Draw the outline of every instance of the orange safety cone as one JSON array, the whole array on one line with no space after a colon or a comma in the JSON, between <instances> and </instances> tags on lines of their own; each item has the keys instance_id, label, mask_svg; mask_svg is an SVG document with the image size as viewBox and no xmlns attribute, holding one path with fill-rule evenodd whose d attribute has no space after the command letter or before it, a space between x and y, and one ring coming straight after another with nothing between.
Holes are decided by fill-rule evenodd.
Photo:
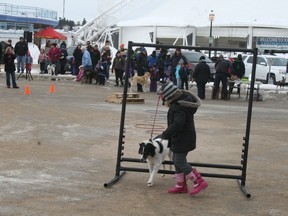
<instances>
[{"instance_id":1,"label":"orange safety cone","mask_svg":"<svg viewBox=\"0 0 288 216\"><path fill-rule=\"evenodd\" d=\"M23 94L28 95L30 94L30 92L28 84L27 84L25 89L25 93Z\"/></svg>"},{"instance_id":2,"label":"orange safety cone","mask_svg":"<svg viewBox=\"0 0 288 216\"><path fill-rule=\"evenodd\" d=\"M54 93L55 92L54 85L55 84L51 84L50 89L50 93Z\"/></svg>"}]
</instances>

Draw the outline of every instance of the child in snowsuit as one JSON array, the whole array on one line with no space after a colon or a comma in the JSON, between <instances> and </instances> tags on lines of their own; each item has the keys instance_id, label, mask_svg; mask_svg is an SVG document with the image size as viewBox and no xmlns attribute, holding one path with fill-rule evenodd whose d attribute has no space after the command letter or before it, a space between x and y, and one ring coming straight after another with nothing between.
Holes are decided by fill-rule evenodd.
<instances>
[{"instance_id":1,"label":"child in snowsuit","mask_svg":"<svg viewBox=\"0 0 288 216\"><path fill-rule=\"evenodd\" d=\"M33 59L31 55L29 50L28 49L25 59L25 64L26 72L26 76L30 74L31 74Z\"/></svg>"},{"instance_id":2,"label":"child in snowsuit","mask_svg":"<svg viewBox=\"0 0 288 216\"><path fill-rule=\"evenodd\" d=\"M154 64L150 69L150 92L156 92L157 90L157 80L156 67Z\"/></svg>"},{"instance_id":3,"label":"child in snowsuit","mask_svg":"<svg viewBox=\"0 0 288 216\"><path fill-rule=\"evenodd\" d=\"M181 81L181 89L184 89L184 83L185 85L185 89L188 90L188 80L190 75L190 71L189 70L188 65L187 63L183 63L183 64L180 69L179 73Z\"/></svg>"}]
</instances>

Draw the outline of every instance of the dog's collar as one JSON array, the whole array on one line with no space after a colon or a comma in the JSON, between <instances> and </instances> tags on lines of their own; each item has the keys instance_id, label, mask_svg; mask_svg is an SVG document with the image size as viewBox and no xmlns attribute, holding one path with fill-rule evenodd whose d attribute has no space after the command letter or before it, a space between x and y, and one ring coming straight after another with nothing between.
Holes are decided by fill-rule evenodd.
<instances>
[{"instance_id":1,"label":"dog's collar","mask_svg":"<svg viewBox=\"0 0 288 216\"><path fill-rule=\"evenodd\" d=\"M158 143L160 149L159 152L160 153L164 152L163 151L163 144L159 141L155 141Z\"/></svg>"}]
</instances>

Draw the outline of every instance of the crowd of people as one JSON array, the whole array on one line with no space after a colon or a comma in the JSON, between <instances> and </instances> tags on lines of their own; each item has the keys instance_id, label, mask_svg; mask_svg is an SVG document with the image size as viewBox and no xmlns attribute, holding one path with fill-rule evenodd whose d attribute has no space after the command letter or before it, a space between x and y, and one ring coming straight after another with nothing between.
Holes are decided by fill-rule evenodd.
<instances>
[{"instance_id":1,"label":"crowd of people","mask_svg":"<svg viewBox=\"0 0 288 216\"><path fill-rule=\"evenodd\" d=\"M67 59L67 46L64 40L61 44L53 43L48 40L45 47L41 49L38 58L38 63L40 66L40 74L47 73L47 66L52 64L55 65L55 75L61 74L65 74L68 69L71 70L71 74L77 77L77 81L85 80L85 82L92 83L94 78L96 84L105 85L105 81L109 79L110 71L111 66L111 73L115 73L115 86L124 86L124 78L127 59L127 50L122 43L116 53L112 53L110 46L110 41L106 41L101 50L96 43L93 47L88 40L85 47L79 44L74 48L72 59ZM199 61L193 72L186 57L182 54L181 49L177 49L172 53L163 47L159 50L155 50L149 55L144 47L133 49L130 55L129 77L133 77L136 72L138 76L143 76L145 72L150 72L150 92L157 92L158 83L172 82L178 89L189 90L189 82L195 81L197 85L198 96L201 100L205 99L205 87L211 76L210 68L206 63L204 55L200 57ZM18 41L13 48L11 39L6 43L4 51L3 62L5 64L6 80L7 87L10 88L10 81L11 79L13 88L18 88L15 77L15 72L23 74L25 69L27 73L31 72L33 60L29 51L28 46L23 37L20 37ZM215 64L216 71L212 95L212 99L216 99L216 94L218 93L220 82L222 82L222 90L221 99L227 99L227 78L233 80L242 78L245 73L245 66L243 63L241 54L239 54L237 59L232 61L225 59L221 54ZM142 85L137 83L137 92L143 92ZM12 64L16 58L17 63L14 69ZM2 57L2 47L0 47Z\"/></svg>"}]
</instances>

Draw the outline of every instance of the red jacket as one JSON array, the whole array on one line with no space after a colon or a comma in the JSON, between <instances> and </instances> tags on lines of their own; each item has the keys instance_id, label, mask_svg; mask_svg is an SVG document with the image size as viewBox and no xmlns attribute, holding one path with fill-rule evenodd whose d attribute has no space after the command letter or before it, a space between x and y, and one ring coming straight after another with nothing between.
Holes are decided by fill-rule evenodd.
<instances>
[{"instance_id":1,"label":"red jacket","mask_svg":"<svg viewBox=\"0 0 288 216\"><path fill-rule=\"evenodd\" d=\"M52 47L48 52L48 57L50 61L55 62L60 60L60 56L61 54L60 49L56 47Z\"/></svg>"}]
</instances>

